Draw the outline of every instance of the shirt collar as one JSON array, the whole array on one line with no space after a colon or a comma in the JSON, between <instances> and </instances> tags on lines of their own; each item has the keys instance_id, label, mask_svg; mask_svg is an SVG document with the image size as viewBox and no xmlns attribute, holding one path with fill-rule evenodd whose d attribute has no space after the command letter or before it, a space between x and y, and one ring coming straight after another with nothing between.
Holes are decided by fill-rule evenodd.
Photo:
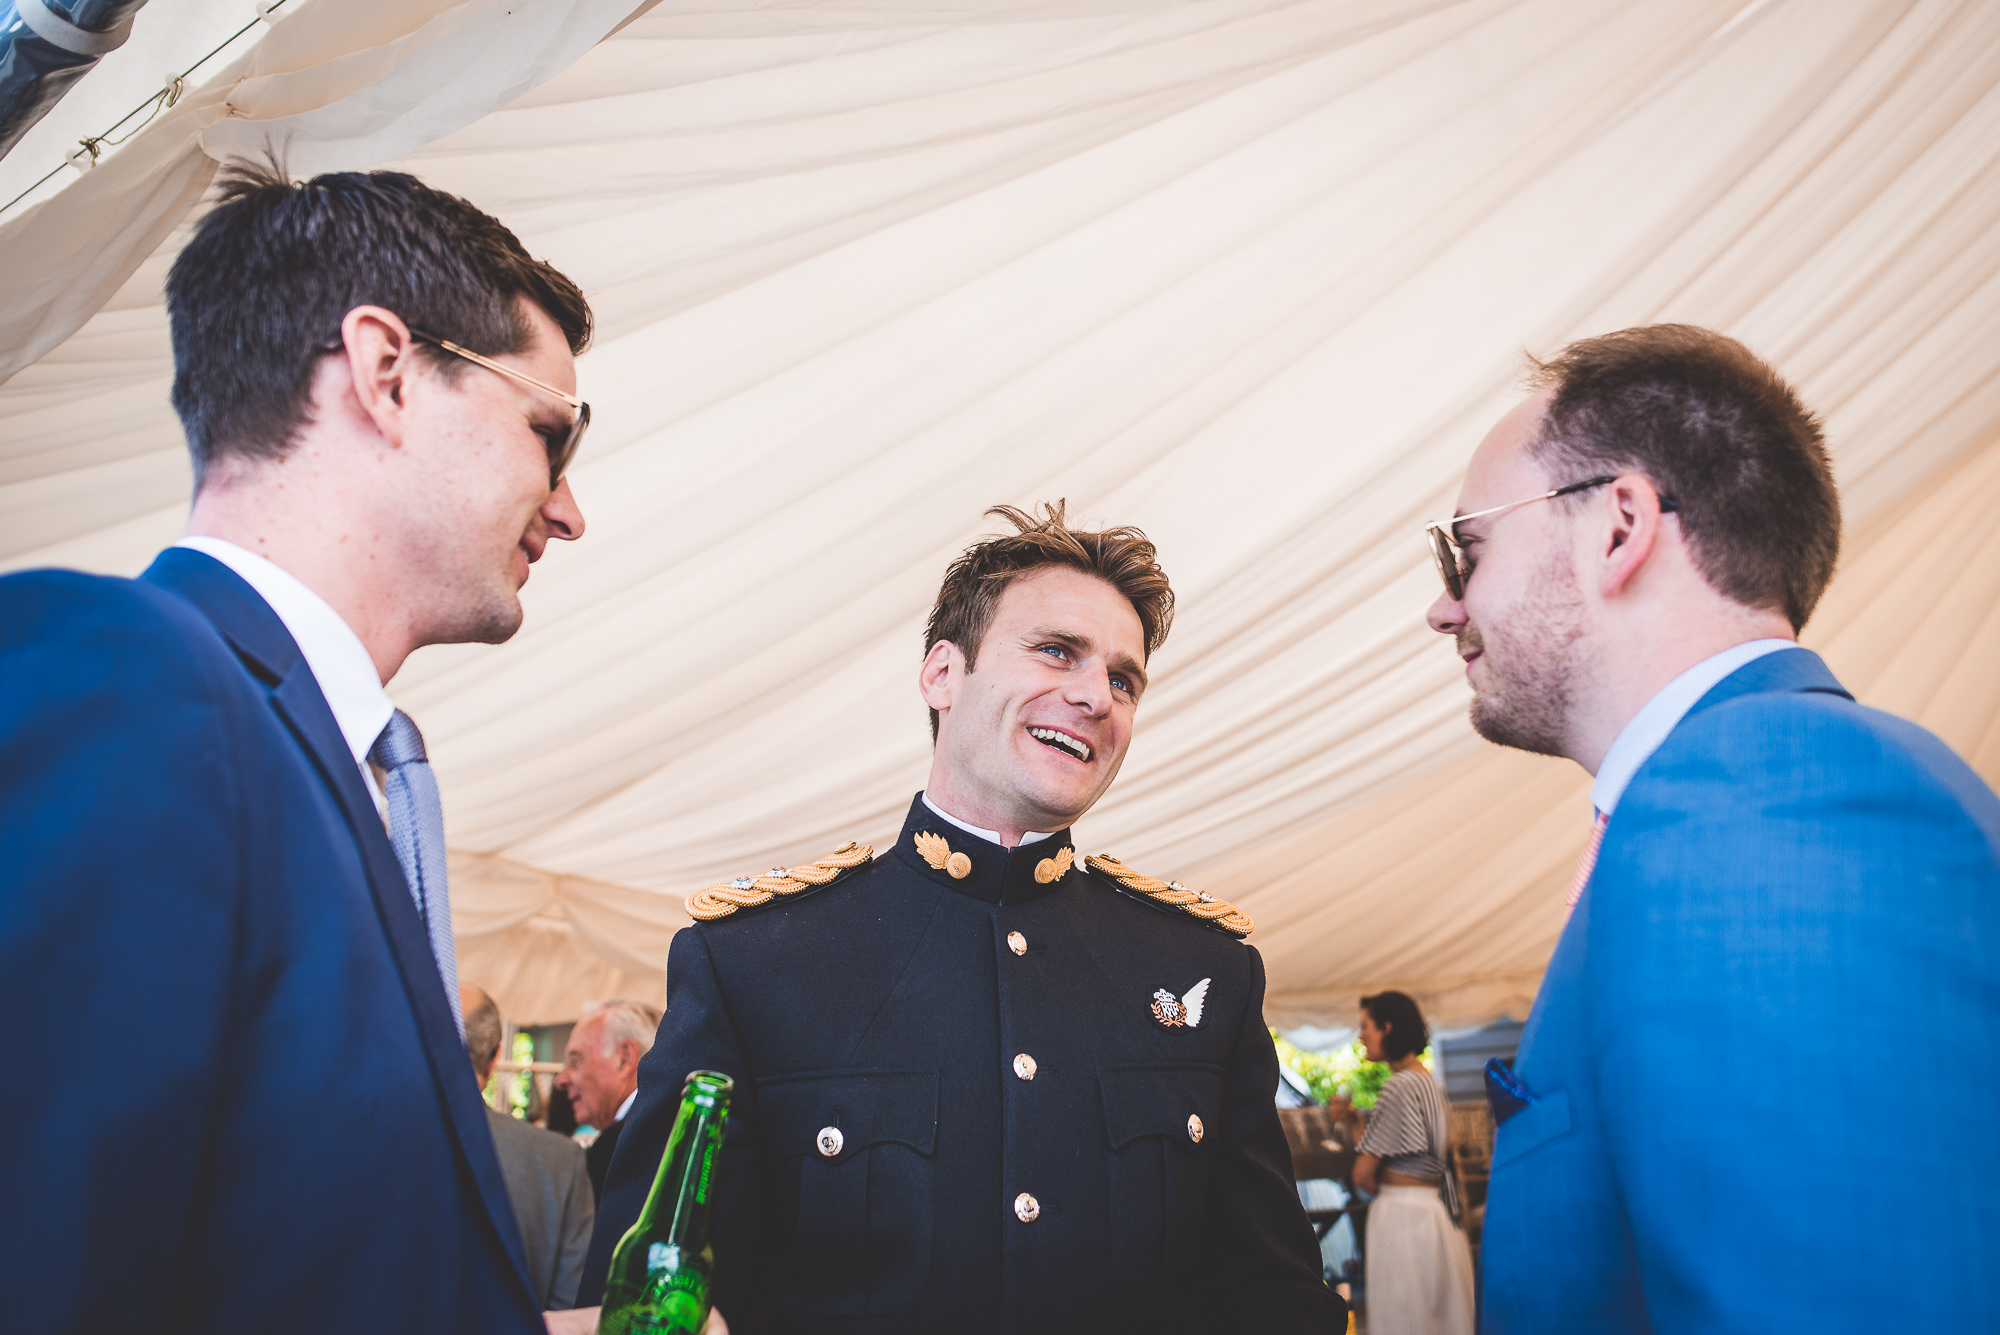
<instances>
[{"instance_id":1,"label":"shirt collar","mask_svg":"<svg viewBox=\"0 0 2000 1335\"><path fill-rule=\"evenodd\" d=\"M305 584L273 562L224 539L207 536L189 536L175 544L201 552L223 564L249 584L279 618L303 655L357 764L361 764L395 711L363 642L332 607Z\"/></svg>"},{"instance_id":2,"label":"shirt collar","mask_svg":"<svg viewBox=\"0 0 2000 1335\"><path fill-rule=\"evenodd\" d=\"M924 794L921 799L926 807L939 818L960 829L995 844L1003 844L998 832L973 826L943 810ZM1022 835L1020 844L1025 845L1034 843L1050 838L1051 834L1047 832L1027 832Z\"/></svg>"},{"instance_id":3,"label":"shirt collar","mask_svg":"<svg viewBox=\"0 0 2000 1335\"><path fill-rule=\"evenodd\" d=\"M619 1106L613 1119L614 1124L625 1119L636 1099L637 1090L636 1086L624 1099Z\"/></svg>"},{"instance_id":4,"label":"shirt collar","mask_svg":"<svg viewBox=\"0 0 2000 1335\"><path fill-rule=\"evenodd\" d=\"M1714 686L1752 661L1779 650L1798 647L1795 640L1779 638L1763 638L1740 643L1700 661L1667 684L1627 723L1603 758L1590 791L1595 809L1608 817L1637 772L1687 714Z\"/></svg>"}]
</instances>

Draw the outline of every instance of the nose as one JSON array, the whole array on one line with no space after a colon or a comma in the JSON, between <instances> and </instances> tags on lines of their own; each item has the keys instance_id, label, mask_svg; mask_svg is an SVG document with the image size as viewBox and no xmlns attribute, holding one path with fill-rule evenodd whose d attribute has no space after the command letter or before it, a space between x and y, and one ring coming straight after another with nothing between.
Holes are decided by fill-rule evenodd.
<instances>
[{"instance_id":1,"label":"nose","mask_svg":"<svg viewBox=\"0 0 2000 1335\"><path fill-rule=\"evenodd\" d=\"M1108 669L1076 673L1065 695L1069 702L1087 711L1090 717L1101 717L1109 712L1112 696Z\"/></svg>"},{"instance_id":2,"label":"nose","mask_svg":"<svg viewBox=\"0 0 2000 1335\"><path fill-rule=\"evenodd\" d=\"M1443 634L1456 635L1466 625L1468 618L1463 603L1452 597L1448 591L1443 591L1428 609L1426 620L1431 629Z\"/></svg>"},{"instance_id":3,"label":"nose","mask_svg":"<svg viewBox=\"0 0 2000 1335\"><path fill-rule=\"evenodd\" d=\"M548 528L550 538L573 541L581 537L585 530L586 522L570 488L569 478L564 477L545 501L540 512Z\"/></svg>"}]
</instances>

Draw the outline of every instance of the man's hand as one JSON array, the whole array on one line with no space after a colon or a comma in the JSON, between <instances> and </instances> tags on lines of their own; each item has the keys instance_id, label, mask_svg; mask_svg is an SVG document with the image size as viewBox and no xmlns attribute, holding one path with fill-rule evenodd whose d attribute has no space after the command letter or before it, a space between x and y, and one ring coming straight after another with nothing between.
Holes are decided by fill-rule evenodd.
<instances>
[{"instance_id":1,"label":"man's hand","mask_svg":"<svg viewBox=\"0 0 2000 1335\"><path fill-rule=\"evenodd\" d=\"M545 1323L550 1335L594 1335L602 1307L545 1312ZM704 1327L703 1335L728 1335L728 1326L718 1310L712 1308Z\"/></svg>"}]
</instances>

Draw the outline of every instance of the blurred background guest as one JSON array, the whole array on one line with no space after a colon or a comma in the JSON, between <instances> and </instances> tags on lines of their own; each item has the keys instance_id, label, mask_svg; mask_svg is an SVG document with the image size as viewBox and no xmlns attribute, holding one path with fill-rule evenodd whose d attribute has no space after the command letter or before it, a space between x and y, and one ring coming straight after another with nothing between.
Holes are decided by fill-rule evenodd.
<instances>
[{"instance_id":1,"label":"blurred background guest","mask_svg":"<svg viewBox=\"0 0 2000 1335\"><path fill-rule=\"evenodd\" d=\"M1470 1249L1446 1202L1451 1186L1446 1173L1448 1110L1442 1089L1418 1056L1428 1045L1428 1028L1415 1001L1404 993L1390 991L1362 998L1360 1037L1368 1060L1388 1063L1392 1071L1361 1131L1362 1115L1350 1107L1343 1110L1359 1137L1352 1179L1357 1188L1376 1197L1368 1210L1365 1237L1366 1321L1371 1335L1473 1335L1474 1285Z\"/></svg>"},{"instance_id":2,"label":"blurred background guest","mask_svg":"<svg viewBox=\"0 0 2000 1335\"><path fill-rule=\"evenodd\" d=\"M573 1304L594 1221L596 1197L588 1178L585 1151L570 1138L533 1126L488 1106L487 1115L508 1192L522 1233L532 1288L544 1310L569 1309ZM480 1088L489 1083L502 1040L502 1018L495 1001L479 987L461 987L467 1049Z\"/></svg>"},{"instance_id":3,"label":"blurred background guest","mask_svg":"<svg viewBox=\"0 0 2000 1335\"><path fill-rule=\"evenodd\" d=\"M590 1005L570 1032L563 1069L554 1082L566 1094L578 1123L598 1128L599 1134L587 1149L587 1165L593 1192L600 1196L624 1119L636 1096L639 1059L650 1049L663 1014L660 1009L639 1001L621 998Z\"/></svg>"}]
</instances>

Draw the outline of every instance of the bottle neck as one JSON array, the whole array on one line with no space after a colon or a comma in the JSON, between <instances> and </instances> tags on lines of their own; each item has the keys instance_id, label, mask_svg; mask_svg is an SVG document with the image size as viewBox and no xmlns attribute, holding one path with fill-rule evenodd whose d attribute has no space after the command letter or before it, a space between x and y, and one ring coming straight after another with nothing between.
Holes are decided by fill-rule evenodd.
<instances>
[{"instance_id":1,"label":"bottle neck","mask_svg":"<svg viewBox=\"0 0 2000 1335\"><path fill-rule=\"evenodd\" d=\"M639 1226L650 1238L684 1247L699 1246L707 1232L708 1207L726 1108L713 1096L683 1098L654 1184L641 1214Z\"/></svg>"}]
</instances>

